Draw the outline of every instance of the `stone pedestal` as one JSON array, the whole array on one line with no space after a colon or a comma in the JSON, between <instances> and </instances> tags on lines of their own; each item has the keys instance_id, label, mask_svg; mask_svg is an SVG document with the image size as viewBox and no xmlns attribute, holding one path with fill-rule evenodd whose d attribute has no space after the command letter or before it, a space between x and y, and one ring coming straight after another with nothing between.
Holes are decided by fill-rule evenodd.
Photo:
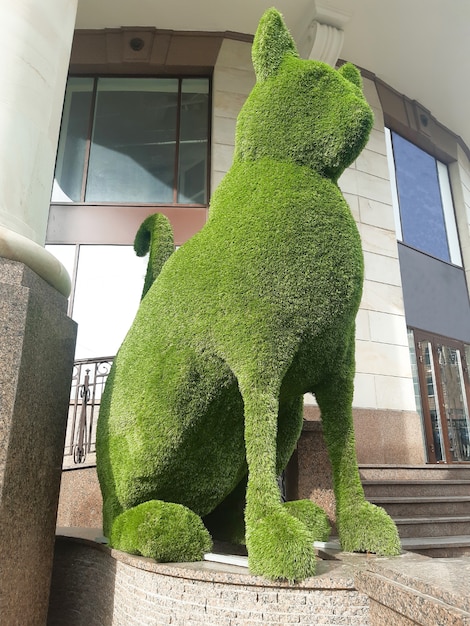
<instances>
[{"instance_id":1,"label":"stone pedestal","mask_svg":"<svg viewBox=\"0 0 470 626\"><path fill-rule=\"evenodd\" d=\"M318 560L316 575L299 583L273 582L250 574L247 568L240 565L247 559L239 556L238 564L226 564L207 560L194 563L158 563L151 559L126 554L99 544L99 531L95 529L74 537L57 537L48 626L89 626L93 625L132 626L171 624L201 626L319 626L345 624L349 626L365 626L368 622L368 597L356 591L353 578L356 569L366 565L367 557L363 555L330 555L331 560Z\"/></svg>"},{"instance_id":2,"label":"stone pedestal","mask_svg":"<svg viewBox=\"0 0 470 626\"><path fill-rule=\"evenodd\" d=\"M55 527L65 431L77 325L67 315L65 298L23 264L0 258L0 556L0 619L2 624L26 624L33 626L46 623L55 534Z\"/></svg>"}]
</instances>

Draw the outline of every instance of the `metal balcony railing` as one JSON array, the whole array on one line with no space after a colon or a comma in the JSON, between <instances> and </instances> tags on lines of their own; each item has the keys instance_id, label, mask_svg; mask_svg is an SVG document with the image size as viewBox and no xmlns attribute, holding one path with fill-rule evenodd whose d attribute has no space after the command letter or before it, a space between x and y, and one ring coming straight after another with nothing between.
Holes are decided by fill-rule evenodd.
<instances>
[{"instance_id":1,"label":"metal balcony railing","mask_svg":"<svg viewBox=\"0 0 470 626\"><path fill-rule=\"evenodd\" d=\"M72 380L69 409L64 452L63 469L80 466L92 466L96 464L96 426L102 394L114 357L102 357L91 359L83 359L75 361Z\"/></svg>"}]
</instances>

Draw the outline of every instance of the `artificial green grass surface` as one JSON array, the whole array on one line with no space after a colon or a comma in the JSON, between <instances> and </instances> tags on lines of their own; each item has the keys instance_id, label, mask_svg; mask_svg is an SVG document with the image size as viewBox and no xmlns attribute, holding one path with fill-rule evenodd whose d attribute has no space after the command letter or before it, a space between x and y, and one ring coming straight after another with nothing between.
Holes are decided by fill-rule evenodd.
<instances>
[{"instance_id":1,"label":"artificial green grass surface","mask_svg":"<svg viewBox=\"0 0 470 626\"><path fill-rule=\"evenodd\" d=\"M252 47L257 83L238 117L234 163L211 200L209 220L201 231L167 259L170 239L163 219L148 223L138 237L137 247L145 250L151 237L151 273L139 311L115 361L104 393L98 425L97 463L104 504L104 527L113 547L163 560L197 559L209 543L201 517L214 537L246 542L251 572L273 579L299 580L315 573L314 540L328 537L327 519L312 502L281 504L276 477L287 464L302 429L303 393L315 392L322 414L325 437L332 463L341 543L346 549L396 553L399 549L397 531L388 516L365 502L355 457L352 412L354 368L354 321L362 293L363 263L360 238L353 218L336 182L343 170L357 157L367 140L373 121L371 109L362 95L360 72L349 64L336 71L323 63L301 60L278 12L272 9L263 15Z\"/></svg>"},{"instance_id":2,"label":"artificial green grass surface","mask_svg":"<svg viewBox=\"0 0 470 626\"><path fill-rule=\"evenodd\" d=\"M149 257L142 295L143 298L159 274L164 264L174 251L174 240L172 228L167 218L162 214L156 213L146 218L140 227L135 237L134 248L137 256L142 257L149 254Z\"/></svg>"}]
</instances>

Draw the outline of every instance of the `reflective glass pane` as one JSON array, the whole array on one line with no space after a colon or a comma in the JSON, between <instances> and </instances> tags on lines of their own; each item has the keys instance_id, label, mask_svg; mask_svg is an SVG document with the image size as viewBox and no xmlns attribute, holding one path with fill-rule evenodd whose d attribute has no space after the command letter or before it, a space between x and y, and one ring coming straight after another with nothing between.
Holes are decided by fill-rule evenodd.
<instances>
[{"instance_id":1,"label":"reflective glass pane","mask_svg":"<svg viewBox=\"0 0 470 626\"><path fill-rule=\"evenodd\" d=\"M463 380L463 371L460 350L444 345L437 348L442 386L443 400L445 408L450 448L453 461L470 461L469 422L468 408Z\"/></svg>"},{"instance_id":2,"label":"reflective glass pane","mask_svg":"<svg viewBox=\"0 0 470 626\"><path fill-rule=\"evenodd\" d=\"M432 349L430 341L423 344L423 358L426 380L428 402L432 427L433 441L436 461L445 460L442 430L441 419L434 366L432 355Z\"/></svg>"},{"instance_id":3,"label":"reflective glass pane","mask_svg":"<svg viewBox=\"0 0 470 626\"><path fill-rule=\"evenodd\" d=\"M414 390L416 406L418 414L419 414L423 420L423 414L419 381L418 368L415 345L414 338L414 334L412 330L408 330L408 341L409 347L413 381Z\"/></svg>"},{"instance_id":4,"label":"reflective glass pane","mask_svg":"<svg viewBox=\"0 0 470 626\"><path fill-rule=\"evenodd\" d=\"M90 245L81 245L80 249L73 312L72 317L78 324L76 358L111 356L115 355L133 320L139 305L146 271L147 259L135 255L132 246Z\"/></svg>"},{"instance_id":5,"label":"reflective glass pane","mask_svg":"<svg viewBox=\"0 0 470 626\"><path fill-rule=\"evenodd\" d=\"M450 258L442 203L439 183L436 159L399 135L392 133L396 177L403 237L405 243L415 248L450 263Z\"/></svg>"},{"instance_id":6,"label":"reflective glass pane","mask_svg":"<svg viewBox=\"0 0 470 626\"><path fill-rule=\"evenodd\" d=\"M86 202L136 202L169 203L173 201L176 145L178 79L99 78L86 192Z\"/></svg>"},{"instance_id":7,"label":"reflective glass pane","mask_svg":"<svg viewBox=\"0 0 470 626\"><path fill-rule=\"evenodd\" d=\"M198 203L205 204L207 200L207 192L206 188L207 180L208 129L209 84L208 79L184 79L182 83L180 133L179 160L178 203Z\"/></svg>"},{"instance_id":8,"label":"reflective glass pane","mask_svg":"<svg viewBox=\"0 0 470 626\"><path fill-rule=\"evenodd\" d=\"M55 175L52 197L52 202L77 202L81 200L81 194L87 138L89 129L94 79L90 78L71 77L68 81L62 119L62 123L57 155Z\"/></svg>"}]
</instances>

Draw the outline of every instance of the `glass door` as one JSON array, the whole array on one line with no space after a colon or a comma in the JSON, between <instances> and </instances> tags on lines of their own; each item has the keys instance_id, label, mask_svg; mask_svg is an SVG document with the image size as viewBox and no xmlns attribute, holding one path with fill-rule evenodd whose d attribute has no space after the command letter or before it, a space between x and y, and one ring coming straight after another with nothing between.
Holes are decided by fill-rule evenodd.
<instances>
[{"instance_id":1,"label":"glass door","mask_svg":"<svg viewBox=\"0 0 470 626\"><path fill-rule=\"evenodd\" d=\"M470 347L460 342L419 331L414 331L418 375L421 393L423 419L427 445L428 461L432 463L453 463L470 462L470 436L469 397L470 384L466 359L470 356Z\"/></svg>"}]
</instances>

